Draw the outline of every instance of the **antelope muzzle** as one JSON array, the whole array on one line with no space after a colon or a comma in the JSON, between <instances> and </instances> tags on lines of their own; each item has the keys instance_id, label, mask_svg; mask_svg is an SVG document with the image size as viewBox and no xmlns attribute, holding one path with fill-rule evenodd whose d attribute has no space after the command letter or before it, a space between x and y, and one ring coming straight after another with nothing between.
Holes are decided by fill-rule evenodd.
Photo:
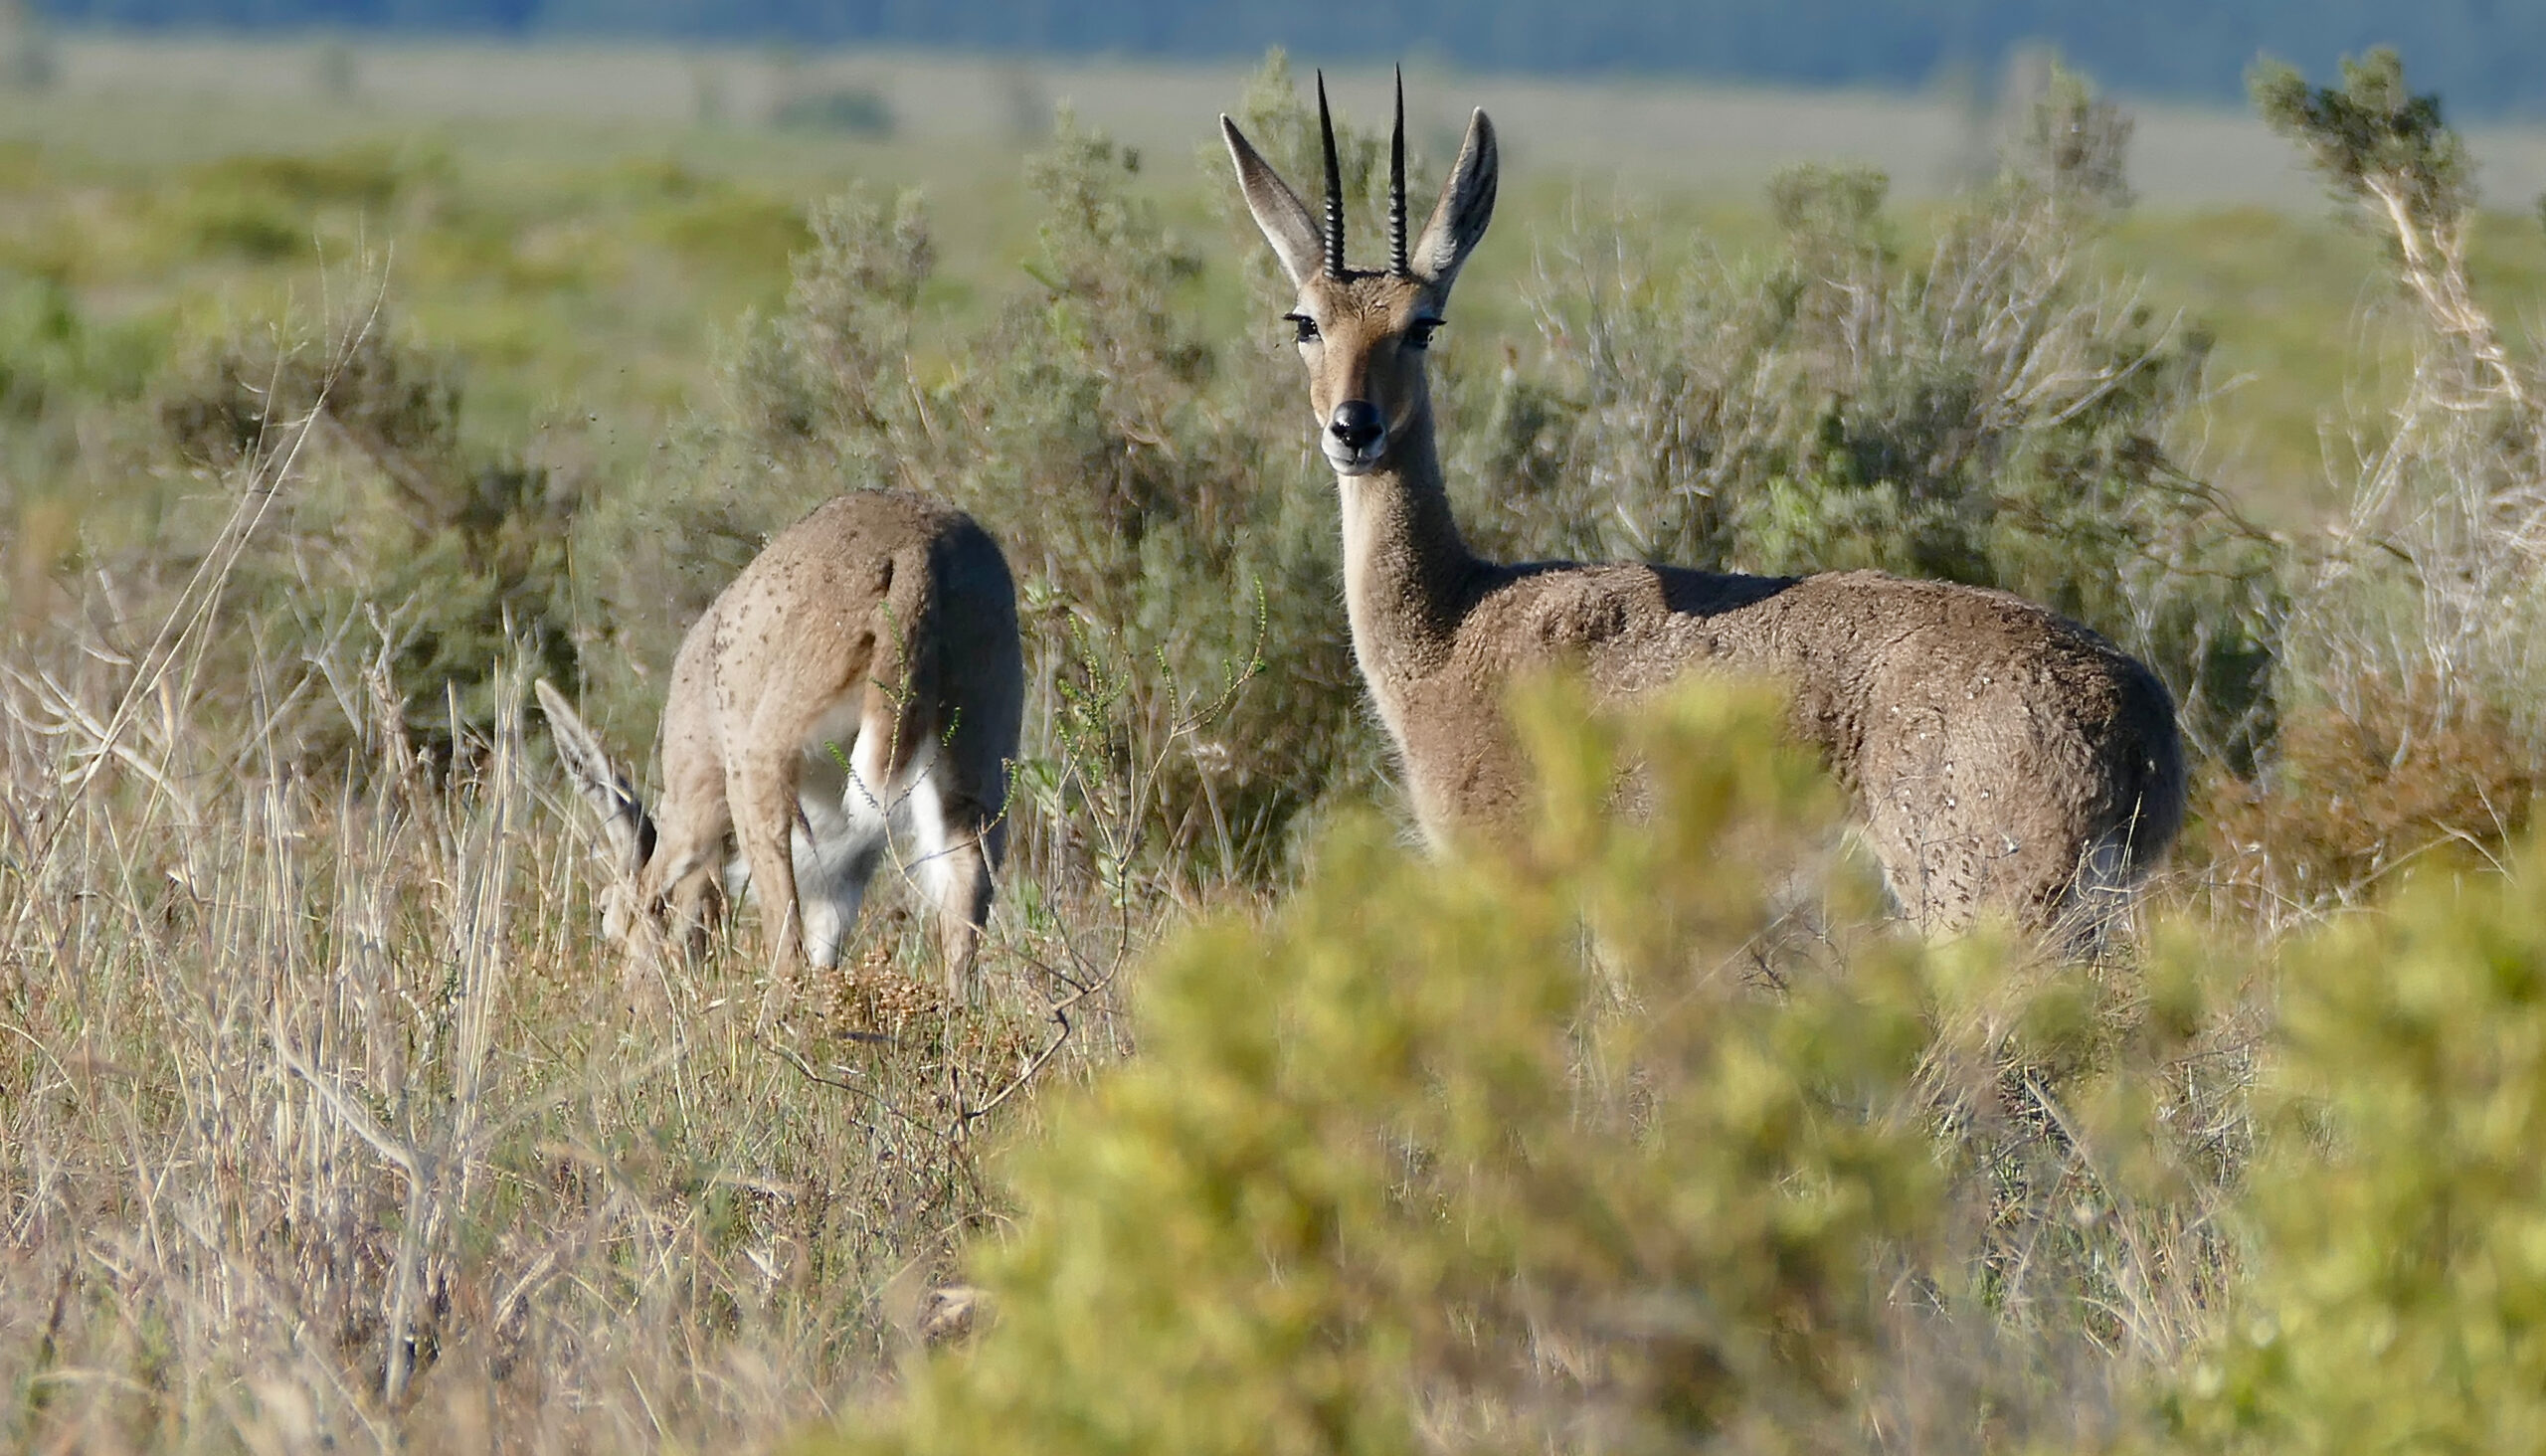
<instances>
[{"instance_id":1,"label":"antelope muzzle","mask_svg":"<svg viewBox=\"0 0 2546 1456\"><path fill-rule=\"evenodd\" d=\"M1324 433L1322 447L1330 464L1341 474L1362 474L1373 468L1386 449L1386 423L1379 410L1367 401L1352 400L1338 406Z\"/></svg>"}]
</instances>

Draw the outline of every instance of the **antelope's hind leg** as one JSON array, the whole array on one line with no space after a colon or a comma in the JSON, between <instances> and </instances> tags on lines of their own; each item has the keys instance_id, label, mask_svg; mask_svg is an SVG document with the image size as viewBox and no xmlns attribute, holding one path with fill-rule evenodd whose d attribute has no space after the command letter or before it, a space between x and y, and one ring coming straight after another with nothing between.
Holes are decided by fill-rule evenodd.
<instances>
[{"instance_id":1,"label":"antelope's hind leg","mask_svg":"<svg viewBox=\"0 0 2546 1456\"><path fill-rule=\"evenodd\" d=\"M993 886L984 841L996 816L982 814L979 799L963 792L963 754L970 741L959 718L949 733L933 661L922 660L930 669L893 683L869 682L860 726L852 795L863 785L877 787L869 802L896 832L896 865L935 907L950 1000L962 1004L975 999L972 970L980 933L987 920Z\"/></svg>"},{"instance_id":2,"label":"antelope's hind leg","mask_svg":"<svg viewBox=\"0 0 2546 1456\"><path fill-rule=\"evenodd\" d=\"M946 760L940 757L915 779L910 795L909 822L918 845L917 876L937 915L939 944L950 998L961 1004L978 1000L981 990L976 973L979 946L994 898L993 872L1004 829L995 810L951 784Z\"/></svg>"},{"instance_id":3,"label":"antelope's hind leg","mask_svg":"<svg viewBox=\"0 0 2546 1456\"><path fill-rule=\"evenodd\" d=\"M803 917L798 896L794 847L800 763L797 734L752 731L730 746L726 767L726 788L737 845L748 867L750 890L759 907L766 958L773 972L783 972L804 949Z\"/></svg>"},{"instance_id":4,"label":"antelope's hind leg","mask_svg":"<svg viewBox=\"0 0 2546 1456\"><path fill-rule=\"evenodd\" d=\"M802 815L795 846L799 894L803 905L807 955L815 965L826 968L838 964L859 915L866 890L889 845L889 819L885 795L871 787L881 781L880 751L862 722L854 739L844 745L828 735L805 753L799 799Z\"/></svg>"}]
</instances>

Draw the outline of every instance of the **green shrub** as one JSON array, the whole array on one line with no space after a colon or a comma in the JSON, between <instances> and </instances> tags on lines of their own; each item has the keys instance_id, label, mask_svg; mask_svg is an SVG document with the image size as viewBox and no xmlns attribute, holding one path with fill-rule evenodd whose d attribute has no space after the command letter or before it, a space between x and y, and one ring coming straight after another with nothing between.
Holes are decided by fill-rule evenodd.
<instances>
[{"instance_id":1,"label":"green shrub","mask_svg":"<svg viewBox=\"0 0 2546 1456\"><path fill-rule=\"evenodd\" d=\"M2170 1397L2181 1441L2195 1449L2266 1452L2518 1451L2546 1443L2546 854L2534 839L2506 875L2433 869L2382 913L2348 917L2280 952L2278 1053L2263 1094L2268 1134L2244 1210L2252 1261L2219 1333Z\"/></svg>"},{"instance_id":2,"label":"green shrub","mask_svg":"<svg viewBox=\"0 0 2546 1456\"><path fill-rule=\"evenodd\" d=\"M1187 933L1146 969L1138 1059L1046 1110L1043 1135L1010 1154L1018 1222L976 1258L997 1318L972 1350L915 1365L890 1418L844 1450L1320 1452L1457 1448L1662 1450L1713 1437L1788 1450L1846 1448L1890 1386L1882 1365L1917 1319L1914 1281L1946 1200L1917 1086L1931 971L1914 943L1855 943L1844 975L1814 964L1771 907L1825 881L1835 797L1816 768L1780 745L1773 703L1695 690L1636 720L1585 727L1581 695L1544 692L1521 708L1549 785L1541 828L1506 857L1426 862L1364 818L1324 842L1312 874L1267 926L1229 920ZM1606 815L1622 763L1641 758L1662 815L1647 828ZM1862 911L1866 887L1842 876L1836 903Z\"/></svg>"},{"instance_id":3,"label":"green shrub","mask_svg":"<svg viewBox=\"0 0 2546 1456\"><path fill-rule=\"evenodd\" d=\"M1418 859L1366 817L1343 824L1269 921L1229 918L1184 932L1143 969L1135 1060L1043 1101L1034 1137L1004 1155L1012 1219L969 1258L992 1314L964 1345L910 1358L899 1384L816 1448L870 1452L2115 1450L2147 1432L2136 1371L2171 1368L2208 1323L2235 1266L2217 1232L2246 1161L2240 1133L2255 1036L2239 939L2210 926L2169 929L2142 966L2046 964L1989 935L1940 946L1865 930L1872 887L1834 854L1836 794L1780 737L1772 701L1695 685L1620 720L1596 716L1578 690L1540 688L1515 705L1544 784L1536 826L1498 852L1445 861ZM1658 810L1648 820L1615 816L1622 789Z\"/></svg>"},{"instance_id":4,"label":"green shrub","mask_svg":"<svg viewBox=\"0 0 2546 1456\"><path fill-rule=\"evenodd\" d=\"M0 272L0 417L24 428L91 404L122 405L139 398L152 371L162 362L167 345L164 324L155 319L113 322L99 320L81 307L71 291L54 279Z\"/></svg>"},{"instance_id":5,"label":"green shrub","mask_svg":"<svg viewBox=\"0 0 2546 1456\"><path fill-rule=\"evenodd\" d=\"M1684 261L1649 234L1622 244L1605 223L1543 267L1534 304L1550 357L1537 370L1511 363L1492 381L1461 379L1448 440L1465 517L1484 546L1505 553L1622 556L1777 574L1863 567L2003 587L2082 619L2147 659L2174 691L2195 748L2244 768L2267 737L2280 550L2173 458L2201 391L2209 341L2197 327L2157 316L2131 286L2098 269L2094 249L2124 198L2117 176L2128 123L2072 79L2060 78L2009 155L2003 176L1946 208L1925 248L1910 249L1887 209L1881 173L1806 167L1782 175L1770 190L1779 241L1764 259L1724 260L1702 250Z\"/></svg>"},{"instance_id":6,"label":"green shrub","mask_svg":"<svg viewBox=\"0 0 2546 1456\"><path fill-rule=\"evenodd\" d=\"M315 222L324 210L343 210L378 216L419 185L449 177L451 161L440 152L373 143L321 154L254 154L226 157L191 169L160 205L172 222L174 233L201 253L269 262L299 258L310 250Z\"/></svg>"},{"instance_id":7,"label":"green shrub","mask_svg":"<svg viewBox=\"0 0 2546 1456\"><path fill-rule=\"evenodd\" d=\"M807 250L813 240L799 201L722 184L694 187L684 194L667 194L660 204L647 210L642 219L642 232L674 252L684 265L738 277L785 276L789 261Z\"/></svg>"},{"instance_id":8,"label":"green shrub","mask_svg":"<svg viewBox=\"0 0 2546 1456\"><path fill-rule=\"evenodd\" d=\"M447 751L455 730L494 722L502 667L526 649L545 672L572 667L565 530L576 506L573 492L547 471L462 440L463 372L455 360L400 339L395 321L377 317L345 339L256 339L220 345L182 370L155 402L168 445L194 475L225 487L214 508L228 510L238 491L272 490L288 478L278 518L256 549L241 558L231 590L261 609L263 630L309 648L313 663L346 635L373 638L384 679L430 685L407 709L408 727L422 740ZM180 510L177 539L215 540L210 525ZM341 747L339 722L300 747L322 757Z\"/></svg>"},{"instance_id":9,"label":"green shrub","mask_svg":"<svg viewBox=\"0 0 2546 1456\"><path fill-rule=\"evenodd\" d=\"M197 187L263 193L306 207L339 204L375 210L385 207L409 189L425 181L447 179L453 167L450 158L438 150L371 141L323 153L251 153L225 157L193 169L189 178Z\"/></svg>"},{"instance_id":10,"label":"green shrub","mask_svg":"<svg viewBox=\"0 0 2546 1456\"><path fill-rule=\"evenodd\" d=\"M41 616L56 607L41 585L53 572L91 547L84 539L100 514L98 481L117 478L129 460L148 456L147 427L135 429L136 406L170 351L168 319L155 311L124 318L101 318L57 279L0 270L0 580L13 616Z\"/></svg>"}]
</instances>

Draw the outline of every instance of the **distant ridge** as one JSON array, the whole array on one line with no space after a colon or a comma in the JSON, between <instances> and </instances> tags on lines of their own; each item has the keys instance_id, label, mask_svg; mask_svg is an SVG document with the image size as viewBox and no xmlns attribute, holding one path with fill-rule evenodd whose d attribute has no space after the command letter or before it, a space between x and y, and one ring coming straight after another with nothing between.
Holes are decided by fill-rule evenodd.
<instances>
[{"instance_id":1,"label":"distant ridge","mask_svg":"<svg viewBox=\"0 0 2546 1456\"><path fill-rule=\"evenodd\" d=\"M375 31L538 37L672 37L826 46L883 43L1013 53L1237 59L1279 44L1317 62L1416 58L1493 72L1649 75L1812 85L1915 88L1948 81L1988 92L2010 54L2046 43L2109 88L2155 96L2240 101L2245 69L2262 53L2327 76L2337 59L2383 43L2401 48L2416 88L2442 91L2455 115L2546 117L2546 4L2474 0L1309 0L1242 7L1200 0L38 0L37 8L60 24L135 28Z\"/></svg>"}]
</instances>

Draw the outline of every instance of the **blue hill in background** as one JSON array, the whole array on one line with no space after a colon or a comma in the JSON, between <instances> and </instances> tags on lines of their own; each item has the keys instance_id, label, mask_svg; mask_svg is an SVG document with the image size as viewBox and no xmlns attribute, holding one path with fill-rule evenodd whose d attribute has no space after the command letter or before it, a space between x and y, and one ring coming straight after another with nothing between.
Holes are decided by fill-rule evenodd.
<instances>
[{"instance_id":1,"label":"blue hill in background","mask_svg":"<svg viewBox=\"0 0 2546 1456\"><path fill-rule=\"evenodd\" d=\"M2399 47L2419 88L2440 90L2455 113L2546 116L2546 0L1296 0L1287 4L1232 5L1188 0L38 0L57 23L137 28L381 31L507 36L664 38L809 45L897 44L1022 54L1098 54L1181 59L1248 59L1277 44L1310 62L1418 58L1493 72L1666 76L1770 83L1913 88L1952 73L1991 76L2015 47L2045 42L2103 85L2135 93L2232 102L2242 98L2244 70L2261 54L2290 61L2313 75L2329 75L2337 58L2383 44Z\"/></svg>"}]
</instances>

